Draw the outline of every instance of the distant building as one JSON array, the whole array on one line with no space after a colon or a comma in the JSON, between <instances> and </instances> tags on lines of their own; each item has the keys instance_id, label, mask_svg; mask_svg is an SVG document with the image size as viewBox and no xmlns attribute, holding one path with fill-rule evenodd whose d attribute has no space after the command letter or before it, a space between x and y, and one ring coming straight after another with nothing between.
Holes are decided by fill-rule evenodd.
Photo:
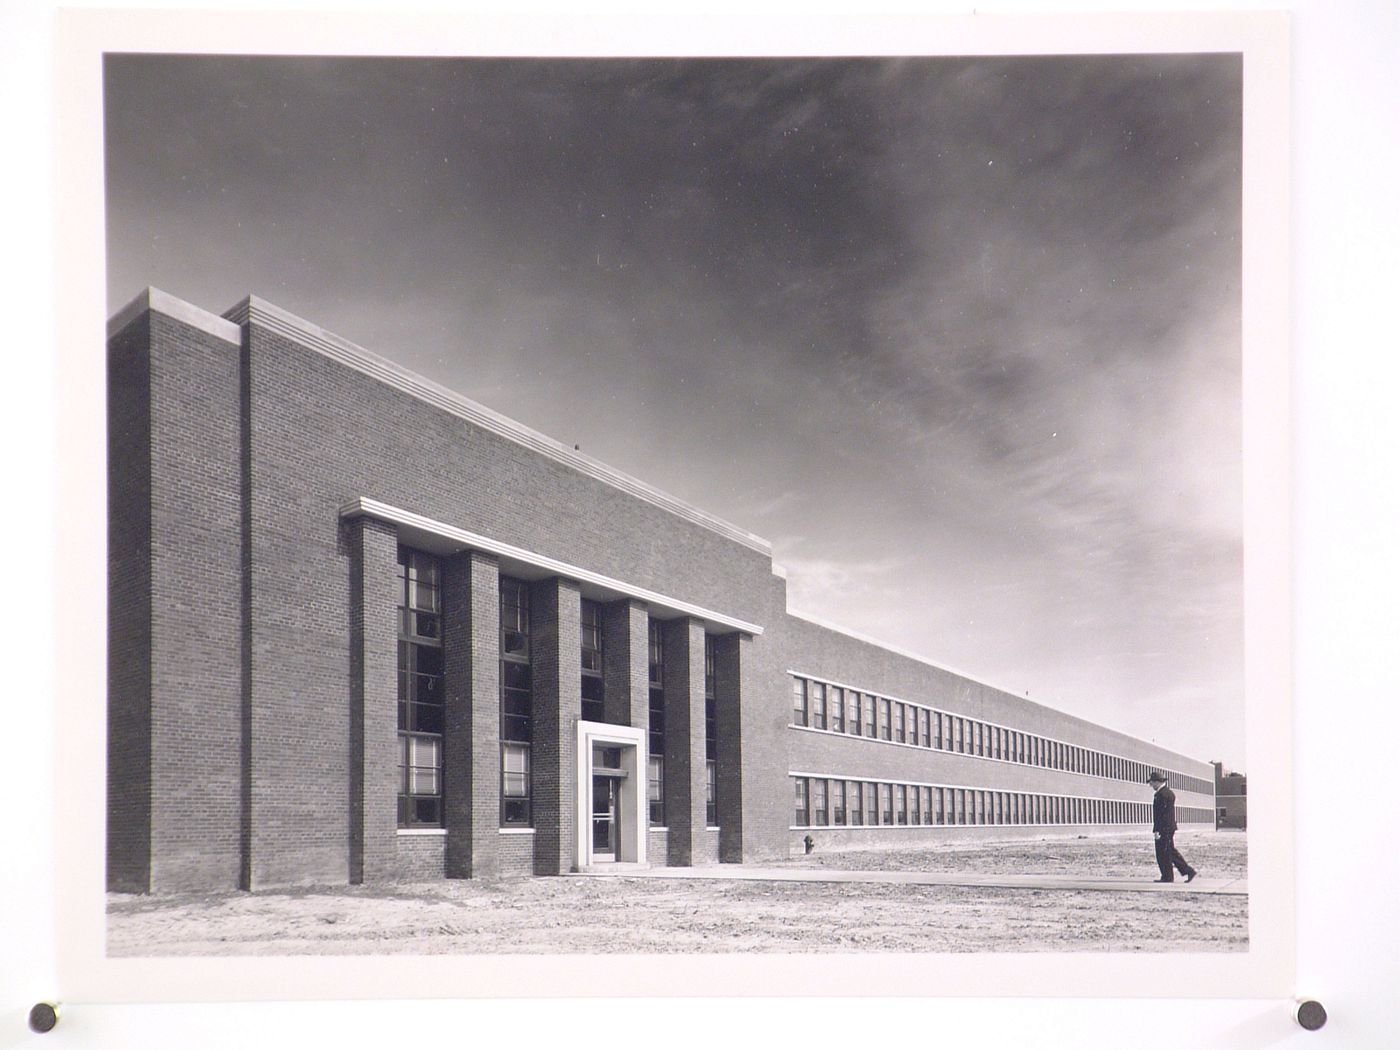
<instances>
[{"instance_id":1,"label":"distant building","mask_svg":"<svg viewBox=\"0 0 1400 1050\"><path fill-rule=\"evenodd\" d=\"M1216 819L1215 823L1217 828L1228 828L1245 829L1247 824L1246 775L1237 772L1223 773L1223 763L1217 761L1212 763L1215 771Z\"/></svg>"},{"instance_id":2,"label":"distant building","mask_svg":"<svg viewBox=\"0 0 1400 1050\"><path fill-rule=\"evenodd\" d=\"M1150 770L1168 772L1182 825L1211 828L1214 796L1210 765L1014 695L787 611L785 579L765 541L254 297L217 316L152 288L110 320L108 350L109 559L108 886L137 892L570 872L606 864L694 864L761 860L799 851L810 834L826 849L1151 826Z\"/></svg>"}]
</instances>

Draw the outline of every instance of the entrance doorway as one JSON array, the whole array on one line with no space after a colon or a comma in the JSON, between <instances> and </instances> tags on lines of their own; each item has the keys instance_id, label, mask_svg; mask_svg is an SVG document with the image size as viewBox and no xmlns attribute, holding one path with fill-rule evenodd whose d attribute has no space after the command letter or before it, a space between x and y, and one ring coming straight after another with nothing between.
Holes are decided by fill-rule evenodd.
<instances>
[{"instance_id":1,"label":"entrance doorway","mask_svg":"<svg viewBox=\"0 0 1400 1050\"><path fill-rule=\"evenodd\" d=\"M595 865L646 864L645 811L645 738L643 729L580 720L578 745L577 844L577 868L584 871Z\"/></svg>"},{"instance_id":2,"label":"entrance doorway","mask_svg":"<svg viewBox=\"0 0 1400 1050\"><path fill-rule=\"evenodd\" d=\"M619 784L620 778L597 774L596 767L593 779L592 829L592 862L597 863L617 862L621 823L618 802L620 797Z\"/></svg>"}]
</instances>

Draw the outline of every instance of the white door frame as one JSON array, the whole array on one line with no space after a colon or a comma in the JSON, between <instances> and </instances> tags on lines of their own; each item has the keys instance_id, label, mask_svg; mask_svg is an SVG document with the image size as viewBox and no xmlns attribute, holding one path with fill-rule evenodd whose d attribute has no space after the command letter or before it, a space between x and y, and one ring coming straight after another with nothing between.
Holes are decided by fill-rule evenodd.
<instances>
[{"instance_id":1,"label":"white door frame","mask_svg":"<svg viewBox=\"0 0 1400 1050\"><path fill-rule=\"evenodd\" d=\"M576 869L580 870L592 865L593 757L595 745L622 748L621 767L626 774L619 784L618 810L622 826L616 840L617 862L646 864L647 825L646 766L647 744L646 729L580 720L577 733L576 838Z\"/></svg>"}]
</instances>

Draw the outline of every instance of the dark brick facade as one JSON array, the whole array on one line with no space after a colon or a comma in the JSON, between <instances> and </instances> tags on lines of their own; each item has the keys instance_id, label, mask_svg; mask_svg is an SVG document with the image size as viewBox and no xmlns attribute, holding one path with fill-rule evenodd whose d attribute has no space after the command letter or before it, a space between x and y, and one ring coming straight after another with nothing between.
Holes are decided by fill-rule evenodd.
<instances>
[{"instance_id":1,"label":"dark brick facade","mask_svg":"<svg viewBox=\"0 0 1400 1050\"><path fill-rule=\"evenodd\" d=\"M350 601L351 676L350 711L350 882L380 882L397 876L403 851L397 841L398 743L396 708L396 631L394 619L383 614L396 604L397 529L380 522L358 518L343 526L348 535L351 572ZM437 864L441 868L442 844L436 844Z\"/></svg>"},{"instance_id":2,"label":"dark brick facade","mask_svg":"<svg viewBox=\"0 0 1400 1050\"><path fill-rule=\"evenodd\" d=\"M1133 758L1144 764L1203 777L1210 766L905 656L794 616L782 619L783 645L789 671L993 723L1017 730ZM967 786L1001 792L1019 792L1090 799L1149 803L1153 792L1144 782L1111 778L887 741L788 726L788 769L843 779ZM856 847L972 837L989 833L1012 836L1047 833L1047 826L1002 826L832 829L819 836L829 848L840 842ZM1212 794L1180 789L1177 806L1212 809ZM788 848L799 849L805 832L792 832ZM785 697L785 721L790 721L791 699ZM791 675L781 676L790 687Z\"/></svg>"},{"instance_id":3,"label":"dark brick facade","mask_svg":"<svg viewBox=\"0 0 1400 1050\"><path fill-rule=\"evenodd\" d=\"M109 609L113 630L109 659L109 819L116 832L109 842L112 887L188 889L237 883L240 861L241 720L239 461L239 357L237 345L154 311L127 328L111 342L109 428L113 476L122 480L109 488L112 584Z\"/></svg>"},{"instance_id":4,"label":"dark brick facade","mask_svg":"<svg viewBox=\"0 0 1400 1050\"><path fill-rule=\"evenodd\" d=\"M108 886L136 891L564 873L579 863L579 786L589 779L578 767L580 597L602 603L604 721L644 729L648 717L647 617L657 616L666 642L666 828L644 833L651 864L762 861L792 849L792 770L810 769L884 777L980 776L971 760L798 731L790 728L789 669L987 716L1045 722L1083 742L1129 739L786 614L786 587L760 542L558 450L545 439L470 411L389 365L265 304L243 303L222 320L152 291L148 309L125 312L110 341ZM399 770L395 564L400 543L440 557L443 688L442 830L402 834L396 816ZM532 830L501 829L501 574L529 580L532 612ZM718 830L706 827L705 632L715 645ZM987 772L999 787L1055 791L1061 773L1027 769Z\"/></svg>"},{"instance_id":5,"label":"dark brick facade","mask_svg":"<svg viewBox=\"0 0 1400 1050\"><path fill-rule=\"evenodd\" d=\"M556 577L537 582L531 589L532 616L533 718L532 769L535 840L534 872L545 876L567 873L574 865L576 819L574 806L577 772L575 728L580 718L580 599L577 584Z\"/></svg>"},{"instance_id":6,"label":"dark brick facade","mask_svg":"<svg viewBox=\"0 0 1400 1050\"><path fill-rule=\"evenodd\" d=\"M108 356L108 472L115 482L108 487L108 619L109 623L107 809L107 883L114 889L143 893L150 888L151 829L152 671L151 577L151 498L149 344L150 314L140 317L110 341Z\"/></svg>"}]
</instances>

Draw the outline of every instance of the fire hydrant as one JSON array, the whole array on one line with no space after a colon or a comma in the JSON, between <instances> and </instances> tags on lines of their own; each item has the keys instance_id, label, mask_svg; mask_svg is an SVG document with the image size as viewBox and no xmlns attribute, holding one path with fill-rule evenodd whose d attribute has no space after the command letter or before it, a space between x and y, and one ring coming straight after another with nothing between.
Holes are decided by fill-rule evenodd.
<instances>
[{"instance_id":1,"label":"fire hydrant","mask_svg":"<svg viewBox=\"0 0 1400 1050\"><path fill-rule=\"evenodd\" d=\"M805 854L810 855L813 851L815 847L815 840L809 833L804 839Z\"/></svg>"}]
</instances>

